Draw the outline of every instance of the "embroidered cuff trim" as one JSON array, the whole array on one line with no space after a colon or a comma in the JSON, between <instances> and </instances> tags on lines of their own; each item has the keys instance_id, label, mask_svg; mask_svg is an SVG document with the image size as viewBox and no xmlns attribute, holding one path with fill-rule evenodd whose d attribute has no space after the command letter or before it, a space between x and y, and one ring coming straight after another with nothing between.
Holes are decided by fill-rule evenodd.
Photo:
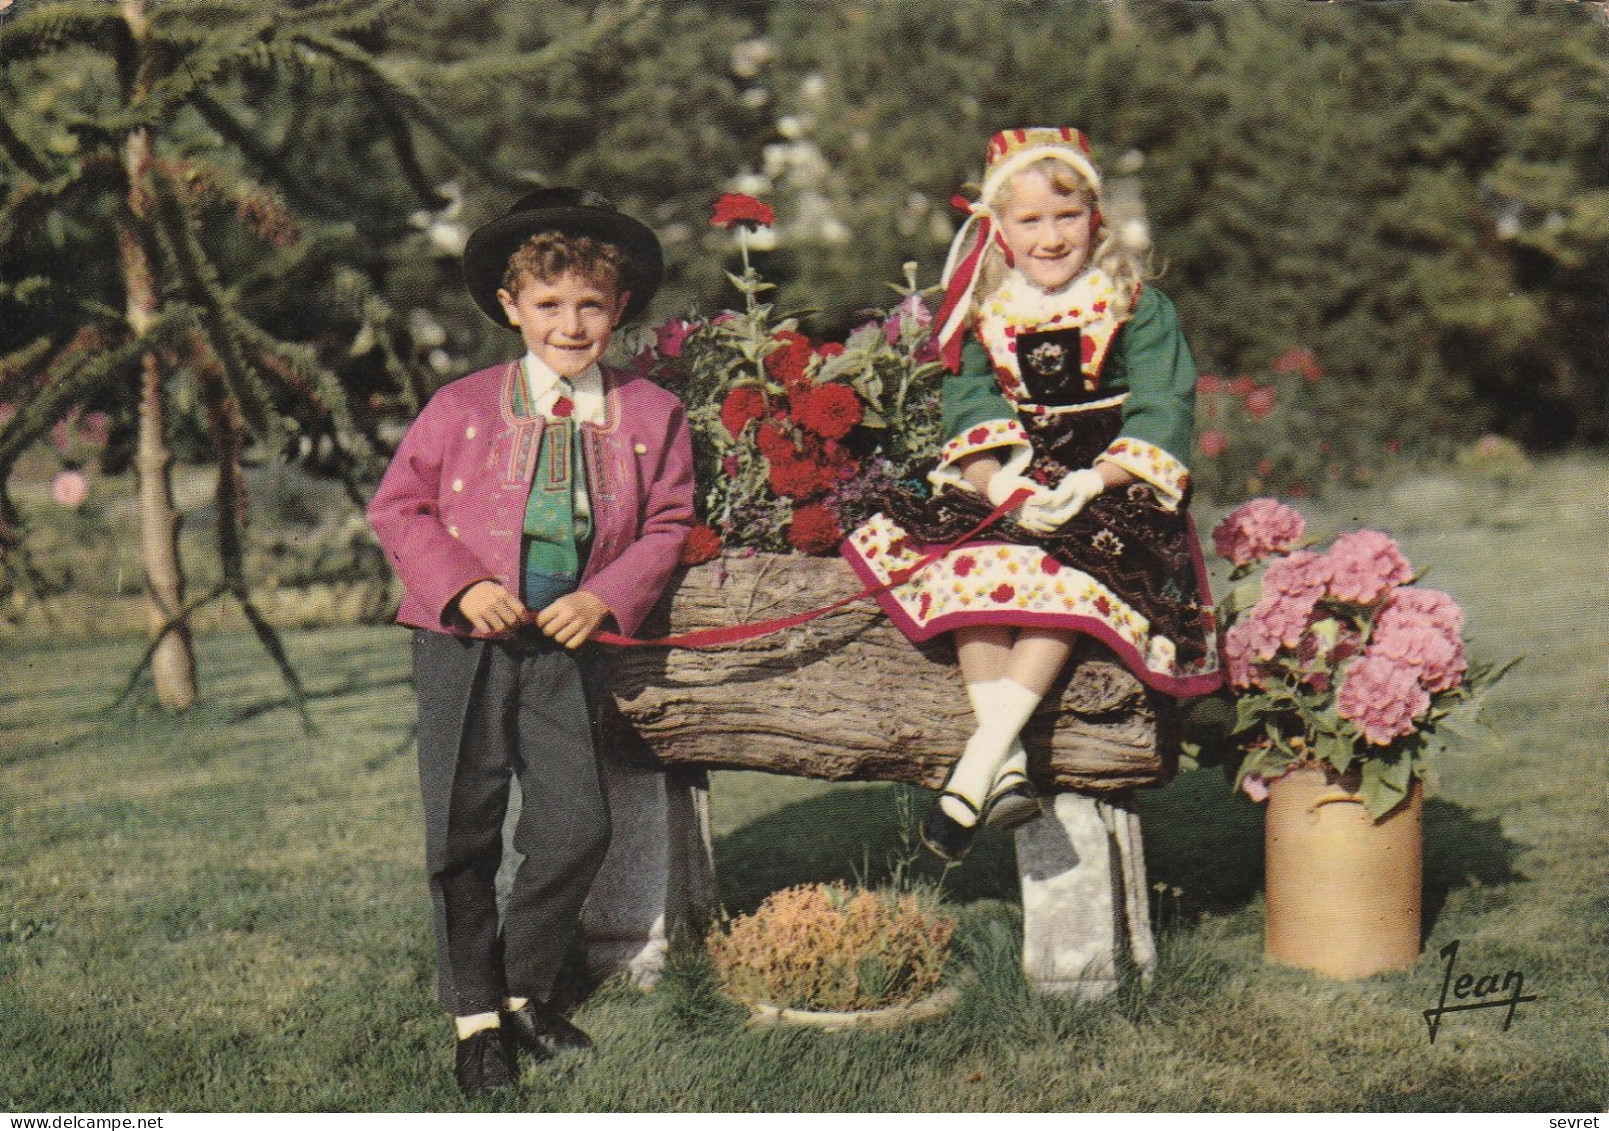
<instances>
[{"instance_id":1,"label":"embroidered cuff trim","mask_svg":"<svg viewBox=\"0 0 1609 1131\"><path fill-rule=\"evenodd\" d=\"M977 424L949 441L941 450L939 464L929 475L929 481L936 488L953 487L966 490L972 489L962 475L958 462L969 456L994 449L1010 448L1009 453L1001 453L1003 470L1020 475L1032 459L1032 448L1025 431L1016 419L998 419Z\"/></svg>"},{"instance_id":2,"label":"embroidered cuff trim","mask_svg":"<svg viewBox=\"0 0 1609 1131\"><path fill-rule=\"evenodd\" d=\"M1129 472L1153 487L1161 504L1168 510L1176 510L1183 498L1189 482L1189 471L1185 465L1157 445L1130 437L1119 437L1097 458L1096 462L1109 462Z\"/></svg>"}]
</instances>

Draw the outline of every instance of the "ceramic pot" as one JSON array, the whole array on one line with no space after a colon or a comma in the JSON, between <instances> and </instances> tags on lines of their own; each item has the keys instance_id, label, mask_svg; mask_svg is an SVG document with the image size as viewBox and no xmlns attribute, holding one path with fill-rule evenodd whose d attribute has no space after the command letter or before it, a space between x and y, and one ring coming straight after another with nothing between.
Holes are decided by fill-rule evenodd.
<instances>
[{"instance_id":1,"label":"ceramic pot","mask_svg":"<svg viewBox=\"0 0 1609 1131\"><path fill-rule=\"evenodd\" d=\"M1421 941L1423 799L1421 783L1414 781L1407 800L1376 823L1359 799L1337 785L1333 772L1301 767L1269 783L1265 833L1267 927L1265 956L1269 961L1309 969L1336 979L1354 979L1413 966L1419 956Z\"/></svg>"}]
</instances>

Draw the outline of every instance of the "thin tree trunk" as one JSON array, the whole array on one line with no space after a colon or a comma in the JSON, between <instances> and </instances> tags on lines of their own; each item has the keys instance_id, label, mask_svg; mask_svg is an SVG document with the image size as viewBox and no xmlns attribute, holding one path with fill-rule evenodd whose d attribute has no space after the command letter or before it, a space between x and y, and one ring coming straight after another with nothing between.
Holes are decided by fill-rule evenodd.
<instances>
[{"instance_id":1,"label":"thin tree trunk","mask_svg":"<svg viewBox=\"0 0 1609 1131\"><path fill-rule=\"evenodd\" d=\"M139 416L135 469L138 491L141 555L146 577L147 614L150 638L157 641L151 663L158 700L168 710L185 710L197 700L197 683L193 644L187 623L176 619L183 605L184 580L178 542L180 522L171 487L172 455L166 441L167 410L162 369L155 352L148 352L141 358ZM149 254L139 235L150 209L148 167L151 156L150 131L143 127L130 131L123 152L128 185L126 208L120 215L118 237L126 294L126 318L135 334L145 333L158 312L156 286ZM134 43L133 72L125 77L125 99L132 102L141 96L149 79L144 70L145 0L123 0L122 9Z\"/></svg>"}]
</instances>

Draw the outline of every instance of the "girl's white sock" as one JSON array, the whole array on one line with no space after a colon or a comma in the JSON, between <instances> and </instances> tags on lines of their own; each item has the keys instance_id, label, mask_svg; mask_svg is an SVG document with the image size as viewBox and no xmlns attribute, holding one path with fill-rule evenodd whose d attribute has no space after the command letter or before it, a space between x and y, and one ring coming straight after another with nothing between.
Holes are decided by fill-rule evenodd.
<instances>
[{"instance_id":1,"label":"girl's white sock","mask_svg":"<svg viewBox=\"0 0 1609 1131\"><path fill-rule=\"evenodd\" d=\"M977 819L977 813L1002 766L1014 754L1013 745L1042 697L1008 677L993 681L968 685L968 694L979 720L978 728L966 745L946 788L973 803L973 810L954 797L941 797L940 805L949 816L963 825L973 825Z\"/></svg>"}]
</instances>

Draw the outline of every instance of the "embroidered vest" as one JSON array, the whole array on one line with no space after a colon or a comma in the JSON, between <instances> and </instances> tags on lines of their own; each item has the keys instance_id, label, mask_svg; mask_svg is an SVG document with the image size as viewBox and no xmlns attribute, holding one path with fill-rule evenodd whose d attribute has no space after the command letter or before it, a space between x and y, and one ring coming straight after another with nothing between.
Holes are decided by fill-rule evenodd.
<instances>
[{"instance_id":1,"label":"embroidered vest","mask_svg":"<svg viewBox=\"0 0 1609 1131\"><path fill-rule=\"evenodd\" d=\"M1101 400L1100 374L1109 348L1126 318L1114 313L1119 295L1116 285L1100 268L1091 268L1062 290L1048 294L1017 271L1010 272L998 290L986 300L976 320L975 334L990 356L1002 391L1013 404L1024 409L1035 407L1059 408Z\"/></svg>"},{"instance_id":2,"label":"embroidered vest","mask_svg":"<svg viewBox=\"0 0 1609 1131\"><path fill-rule=\"evenodd\" d=\"M524 520L522 601L531 609L541 609L554 600L576 589L593 527L590 514L579 511L576 505L576 485L585 483L585 472L577 437L577 425L570 415L553 415L545 424ZM521 416L534 415L534 409L529 405L523 380L514 385L514 411ZM561 401L569 401L569 382L560 382Z\"/></svg>"}]
</instances>

